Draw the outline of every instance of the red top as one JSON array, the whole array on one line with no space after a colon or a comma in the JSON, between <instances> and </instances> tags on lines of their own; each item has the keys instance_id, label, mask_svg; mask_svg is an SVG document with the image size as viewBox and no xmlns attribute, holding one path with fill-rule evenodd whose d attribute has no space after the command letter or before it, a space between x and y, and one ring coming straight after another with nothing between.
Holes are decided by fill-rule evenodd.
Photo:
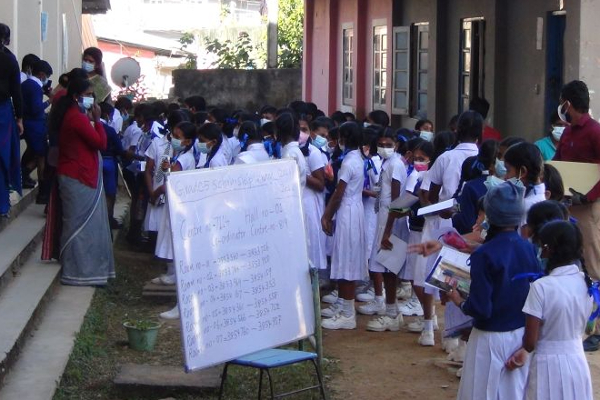
<instances>
[{"instance_id":1,"label":"red top","mask_svg":"<svg viewBox=\"0 0 600 400\"><path fill-rule=\"evenodd\" d=\"M482 136L482 141L489 140L495 140L499 142L502 140L502 136L500 132L491 126L485 125L484 128Z\"/></svg>"},{"instance_id":2,"label":"red top","mask_svg":"<svg viewBox=\"0 0 600 400\"><path fill-rule=\"evenodd\" d=\"M73 105L66 113L59 134L59 149L58 174L67 176L77 180L89 187L96 188L98 179L99 167L98 150L106 150L107 142L107 138L102 123L96 122L93 127L86 114L82 113L77 105Z\"/></svg>"},{"instance_id":3,"label":"red top","mask_svg":"<svg viewBox=\"0 0 600 400\"><path fill-rule=\"evenodd\" d=\"M587 113L582 115L578 123L566 127L558 144L554 160L561 161L589 163L593 163L600 164L600 124L592 118ZM600 198L600 182L598 182L587 195L589 201L594 201Z\"/></svg>"}]
</instances>

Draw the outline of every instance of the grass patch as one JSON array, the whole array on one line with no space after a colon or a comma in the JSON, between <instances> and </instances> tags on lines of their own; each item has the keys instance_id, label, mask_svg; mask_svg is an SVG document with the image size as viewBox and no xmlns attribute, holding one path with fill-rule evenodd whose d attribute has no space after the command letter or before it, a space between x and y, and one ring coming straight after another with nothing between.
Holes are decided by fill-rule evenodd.
<instances>
[{"instance_id":1,"label":"grass patch","mask_svg":"<svg viewBox=\"0 0 600 400\"><path fill-rule=\"evenodd\" d=\"M112 383L120 365L128 363L177 366L183 365L179 322L166 322L160 330L157 343L153 352L140 352L129 349L125 330L121 324L128 319L156 319L159 313L169 309L174 303L158 303L141 297L143 285L150 279L164 272L164 264L154 259L151 254L129 251L125 242L119 241L115 246L115 259L118 277L105 288L97 290L85 318L61 381L53 400L124 399L132 400L139 399L151 400L167 397L164 393L123 393ZM226 399L246 399L256 397L258 388L258 372L249 368L230 366L226 388ZM272 371L276 393L295 389L315 383L313 364L303 363ZM177 400L207 399L218 399L216 390L200 394L175 393ZM337 363L324 363L325 385L338 370ZM295 399L319 399L318 392L314 391L291 397ZM264 377L263 396L268 399L268 381ZM328 389L328 398L333 396Z\"/></svg>"}]
</instances>

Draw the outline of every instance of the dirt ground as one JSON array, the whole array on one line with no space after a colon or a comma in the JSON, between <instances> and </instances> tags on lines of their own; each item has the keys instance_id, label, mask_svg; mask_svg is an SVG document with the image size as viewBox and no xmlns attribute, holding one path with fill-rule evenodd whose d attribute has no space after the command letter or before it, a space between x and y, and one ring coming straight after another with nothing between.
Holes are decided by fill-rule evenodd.
<instances>
[{"instance_id":1,"label":"dirt ground","mask_svg":"<svg viewBox=\"0 0 600 400\"><path fill-rule=\"evenodd\" d=\"M332 331L324 330L324 347L326 356L338 360L339 373L335 375L329 385L334 392L333 399L371 399L384 400L391 399L402 400L406 399L435 400L455 399L460 379L455 376L456 368L445 362L446 354L441 348L441 332L436 332L436 347L423 347L417 344L418 335L402 329L398 332L366 332L366 324L373 317L367 316L358 316L358 326L356 330L348 331ZM595 353L587 353L594 387L594 399L600 399L600 351ZM443 307L436 306L440 326L443 324ZM406 317L405 322L411 322L414 317Z\"/></svg>"}]
</instances>

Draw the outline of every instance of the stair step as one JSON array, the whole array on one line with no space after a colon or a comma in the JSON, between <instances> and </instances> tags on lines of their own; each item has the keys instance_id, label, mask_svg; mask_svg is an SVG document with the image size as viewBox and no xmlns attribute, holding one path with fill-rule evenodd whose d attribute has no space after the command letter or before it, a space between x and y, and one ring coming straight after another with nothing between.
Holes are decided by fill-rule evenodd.
<instances>
[{"instance_id":1,"label":"stair step","mask_svg":"<svg viewBox=\"0 0 600 400\"><path fill-rule=\"evenodd\" d=\"M41 240L45 223L44 212L44 205L39 205L31 204L19 214L18 221L13 222L0 232L0 248L2 251L2 256L0 260L0 289L6 286L13 278L18 269L27 259Z\"/></svg>"},{"instance_id":2,"label":"stair step","mask_svg":"<svg viewBox=\"0 0 600 400\"><path fill-rule=\"evenodd\" d=\"M59 286L56 294L46 309L38 327L30 339L6 378L4 387L0 391L0 399L5 400L51 400L67 364L77 335L94 294L94 288L88 287L81 287Z\"/></svg>"},{"instance_id":3,"label":"stair step","mask_svg":"<svg viewBox=\"0 0 600 400\"><path fill-rule=\"evenodd\" d=\"M15 362L27 336L35 325L37 319L45 305L47 298L51 295L53 285L57 282L60 269L59 265L55 263L44 263L40 262L41 246L38 246L31 259L21 269L19 275L0 295L0 316L2 316L2 324L0 324L0 383Z\"/></svg>"},{"instance_id":4,"label":"stair step","mask_svg":"<svg viewBox=\"0 0 600 400\"><path fill-rule=\"evenodd\" d=\"M34 202L38 192L38 185L33 189L23 189L23 197L21 197L15 192L11 192L10 199L11 203L10 218L0 218L0 232L7 228L11 223L15 221L20 214L30 205Z\"/></svg>"}]
</instances>

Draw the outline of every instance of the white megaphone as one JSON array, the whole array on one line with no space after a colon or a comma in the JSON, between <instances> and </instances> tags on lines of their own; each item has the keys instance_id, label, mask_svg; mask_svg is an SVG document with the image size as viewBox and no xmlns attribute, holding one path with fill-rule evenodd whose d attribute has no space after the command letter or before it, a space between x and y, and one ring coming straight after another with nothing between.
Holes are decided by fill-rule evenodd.
<instances>
[{"instance_id":1,"label":"white megaphone","mask_svg":"<svg viewBox=\"0 0 600 400\"><path fill-rule=\"evenodd\" d=\"M117 61L113 66L111 70L111 78L114 84L122 88L126 88L132 85L140 78L141 70L140 64L134 59L130 57L124 57Z\"/></svg>"}]
</instances>

